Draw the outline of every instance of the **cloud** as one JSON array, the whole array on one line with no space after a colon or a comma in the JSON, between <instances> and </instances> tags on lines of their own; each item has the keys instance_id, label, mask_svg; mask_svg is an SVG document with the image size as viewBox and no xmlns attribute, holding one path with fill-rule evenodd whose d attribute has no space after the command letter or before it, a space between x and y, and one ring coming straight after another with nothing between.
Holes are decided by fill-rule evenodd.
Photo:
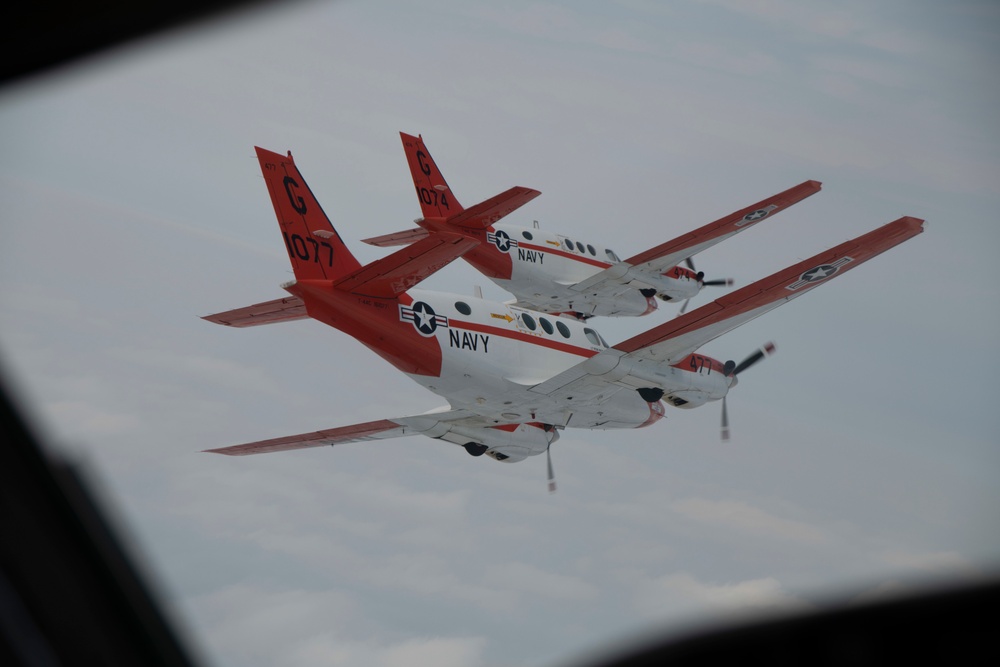
<instances>
[{"instance_id":1,"label":"cloud","mask_svg":"<svg viewBox=\"0 0 1000 667\"><path fill-rule=\"evenodd\" d=\"M335 590L270 589L249 585L235 585L192 600L193 614L200 618L220 665L260 666L277 664L293 667L319 665L370 665L374 667L393 667L416 664L431 664L446 667L474 667L482 663L486 640L481 637L420 636L401 638L385 631L366 617L362 606L348 594Z\"/></svg>"},{"instance_id":2,"label":"cloud","mask_svg":"<svg viewBox=\"0 0 1000 667\"><path fill-rule=\"evenodd\" d=\"M699 498L688 498L671 503L671 509L683 516L696 521L729 528L767 538L774 538L814 545L826 543L829 538L824 532L809 524L782 518L772 515L743 501L718 501Z\"/></svg>"},{"instance_id":3,"label":"cloud","mask_svg":"<svg viewBox=\"0 0 1000 667\"><path fill-rule=\"evenodd\" d=\"M808 608L808 604L802 599L787 592L775 578L767 577L733 582L717 583L704 582L685 572L680 572L644 581L636 592L633 600L636 607L643 615L653 619L665 617L676 619L682 617L693 618L699 616L742 616L763 611L783 611Z\"/></svg>"}]
</instances>

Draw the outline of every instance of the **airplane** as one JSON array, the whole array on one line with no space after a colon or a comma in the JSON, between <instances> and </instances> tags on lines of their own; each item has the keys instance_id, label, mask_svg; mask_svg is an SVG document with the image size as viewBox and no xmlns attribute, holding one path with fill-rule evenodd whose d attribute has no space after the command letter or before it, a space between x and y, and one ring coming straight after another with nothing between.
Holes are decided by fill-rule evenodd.
<instances>
[{"instance_id":1,"label":"airplane","mask_svg":"<svg viewBox=\"0 0 1000 667\"><path fill-rule=\"evenodd\" d=\"M479 245L466 234L437 231L363 267L338 235L296 166L290 151L286 156L257 147L257 154L295 277L281 286L292 296L211 315L204 320L240 328L310 317L352 336L422 386L447 400L448 405L422 414L378 420L209 450L224 455L250 455L420 434L463 447L468 453L510 463L547 453L550 490L555 489L549 448L565 428L608 429L648 427L665 416L665 404L690 409L722 399L722 438L729 436L725 399L744 371L775 350L770 342L739 363L721 361L697 352L702 345L846 272L923 231L923 220L905 216L612 346L586 322L465 295L416 289L414 285Z\"/></svg>"},{"instance_id":2,"label":"airplane","mask_svg":"<svg viewBox=\"0 0 1000 667\"><path fill-rule=\"evenodd\" d=\"M643 316L657 310L657 299L670 302L683 302L678 314L685 313L689 302L705 286L732 286L732 278L708 280L694 266L692 256L766 219L821 190L821 182L810 180L622 261L613 250L536 228L496 222L542 193L518 186L469 209L463 209L420 137L400 132L423 216L414 221L420 227L362 240L370 245L389 247L412 243L435 231L449 231L477 240L479 244L464 254L463 259L502 288L516 296L515 306L544 312L567 314L583 320L593 316Z\"/></svg>"}]
</instances>

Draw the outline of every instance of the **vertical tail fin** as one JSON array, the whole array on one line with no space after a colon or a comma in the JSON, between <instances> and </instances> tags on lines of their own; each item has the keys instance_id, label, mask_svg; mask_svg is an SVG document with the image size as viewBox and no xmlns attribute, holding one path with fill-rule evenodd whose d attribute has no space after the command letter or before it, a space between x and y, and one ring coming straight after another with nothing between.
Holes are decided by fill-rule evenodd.
<instances>
[{"instance_id":1,"label":"vertical tail fin","mask_svg":"<svg viewBox=\"0 0 1000 667\"><path fill-rule=\"evenodd\" d=\"M424 144L421 136L416 137L401 132L400 134L424 218L449 218L463 211L463 207L453 195L444 178Z\"/></svg>"},{"instance_id":2,"label":"vertical tail fin","mask_svg":"<svg viewBox=\"0 0 1000 667\"><path fill-rule=\"evenodd\" d=\"M344 244L296 167L290 152L285 156L257 147L256 151L296 279L322 279L333 280L354 272L362 267Z\"/></svg>"}]
</instances>

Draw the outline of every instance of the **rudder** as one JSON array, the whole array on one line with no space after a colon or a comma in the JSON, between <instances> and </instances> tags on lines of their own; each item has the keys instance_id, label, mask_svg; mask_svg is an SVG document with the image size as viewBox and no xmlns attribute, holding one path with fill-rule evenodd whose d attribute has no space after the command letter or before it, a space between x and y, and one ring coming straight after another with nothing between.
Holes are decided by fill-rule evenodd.
<instances>
[{"instance_id":1,"label":"rudder","mask_svg":"<svg viewBox=\"0 0 1000 667\"><path fill-rule=\"evenodd\" d=\"M356 271L362 267L343 242L295 165L290 152L285 156L255 146L257 155L279 224L279 228L297 280L318 279L334 280Z\"/></svg>"}]
</instances>

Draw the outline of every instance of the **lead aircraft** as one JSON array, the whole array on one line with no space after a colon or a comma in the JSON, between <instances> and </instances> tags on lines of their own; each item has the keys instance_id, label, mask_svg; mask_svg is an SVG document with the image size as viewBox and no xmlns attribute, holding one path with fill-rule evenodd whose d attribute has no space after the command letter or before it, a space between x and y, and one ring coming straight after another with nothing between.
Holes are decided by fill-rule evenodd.
<instances>
[{"instance_id":1,"label":"lead aircraft","mask_svg":"<svg viewBox=\"0 0 1000 667\"><path fill-rule=\"evenodd\" d=\"M219 454L246 455L415 435L421 435L459 445L475 457L484 454L498 461L515 462L547 451L565 428L596 429L640 428L654 424L665 415L665 404L690 409L721 398L723 402L723 438L728 436L725 399L742 372L775 349L769 343L738 364L697 353L703 344L805 293L922 232L922 220L906 216L817 255L622 342L609 346L596 330L577 319L550 315L511 304L454 294L414 289L415 284L481 244L466 234L434 230L412 244L363 267L349 251L305 183L292 157L257 148L257 153L296 279L281 285L292 296L204 317L209 321L238 328L311 317L351 335L422 386L446 399L449 405L418 415L396 417L210 450ZM550 488L554 488L549 457Z\"/></svg>"},{"instance_id":2,"label":"lead aircraft","mask_svg":"<svg viewBox=\"0 0 1000 667\"><path fill-rule=\"evenodd\" d=\"M515 306L546 312L567 314L583 319L593 316L642 316L657 310L657 299L683 303L679 313L684 313L690 300L705 286L733 284L731 279L705 280L704 273L696 271L691 257L821 190L819 181L807 181L678 237L621 261L613 250L532 227L496 222L542 193L536 190L517 186L467 210L461 206L420 137L400 133L423 216L415 221L419 227L363 240L368 244L385 247L409 244L439 230L460 234L477 241L477 245L462 256L473 267L516 297Z\"/></svg>"}]
</instances>

